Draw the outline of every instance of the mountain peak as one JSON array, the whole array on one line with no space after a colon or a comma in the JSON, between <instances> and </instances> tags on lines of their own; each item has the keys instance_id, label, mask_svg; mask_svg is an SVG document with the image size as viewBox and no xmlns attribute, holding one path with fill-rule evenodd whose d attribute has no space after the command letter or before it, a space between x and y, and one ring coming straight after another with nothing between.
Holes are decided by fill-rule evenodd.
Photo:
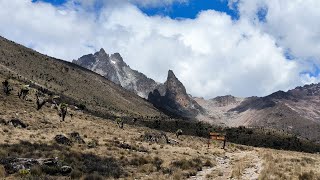
<instances>
[{"instance_id":1,"label":"mountain peak","mask_svg":"<svg viewBox=\"0 0 320 180\"><path fill-rule=\"evenodd\" d=\"M124 62L122 57L119 53L115 53L111 55L111 59L116 59L122 62Z\"/></svg>"},{"instance_id":2,"label":"mountain peak","mask_svg":"<svg viewBox=\"0 0 320 180\"><path fill-rule=\"evenodd\" d=\"M148 99L151 102L157 107L159 107L168 111L172 113L180 115L186 117L196 117L201 111L202 113L202 108L196 103L198 102L193 101L189 95L188 95L184 86L178 79L175 75L172 70L169 70L167 80L164 84L165 92L164 96L163 96L157 91L156 90L149 94Z\"/></svg>"},{"instance_id":3,"label":"mountain peak","mask_svg":"<svg viewBox=\"0 0 320 180\"><path fill-rule=\"evenodd\" d=\"M169 70L168 73L168 79L175 78L176 80L176 77L173 71L171 70Z\"/></svg>"},{"instance_id":4,"label":"mountain peak","mask_svg":"<svg viewBox=\"0 0 320 180\"><path fill-rule=\"evenodd\" d=\"M99 50L99 53L106 54L105 50L102 48Z\"/></svg>"},{"instance_id":5,"label":"mountain peak","mask_svg":"<svg viewBox=\"0 0 320 180\"><path fill-rule=\"evenodd\" d=\"M93 55L89 55L81 57L77 61L73 61L74 63L98 73L116 84L120 85L124 88L135 93L141 97L146 98L148 97L149 92L152 92L158 84L153 80L148 78L143 74L130 68L124 61L119 53L106 54L103 48L102 48Z\"/></svg>"}]
</instances>

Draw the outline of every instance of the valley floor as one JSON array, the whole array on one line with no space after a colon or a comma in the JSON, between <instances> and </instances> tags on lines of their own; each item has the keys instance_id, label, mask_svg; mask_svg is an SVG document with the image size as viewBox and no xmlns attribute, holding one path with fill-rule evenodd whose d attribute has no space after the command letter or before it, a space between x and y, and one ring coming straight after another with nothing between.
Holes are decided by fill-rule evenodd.
<instances>
[{"instance_id":1,"label":"valley floor","mask_svg":"<svg viewBox=\"0 0 320 180\"><path fill-rule=\"evenodd\" d=\"M160 134L157 130L124 124L124 128L120 129L114 121L93 116L80 111L68 110L73 116L68 115L65 122L61 122L56 110L46 105L40 111L36 111L34 94L30 94L27 101L19 99L15 90L11 95L7 96L0 92L0 122L7 122L13 119L19 119L29 126L25 128L20 128L4 123L0 123L0 178L11 179L23 178L32 179L71 179L109 179L188 179L192 180L199 179L320 179L320 155L296 152L257 148L228 143L225 150L221 149L221 144L217 142L211 144L208 149L207 139L183 135L177 138L174 133L166 133L172 143L168 144L161 141L155 142L148 138L150 134ZM72 167L72 173L64 174L55 170L41 167L33 167L29 170L9 173L5 161L9 158L57 158L64 165ZM78 132L86 143L74 143L70 146L58 144L55 140L56 135L63 135L69 137L71 132ZM19 87L19 82L14 82L14 88ZM0 78L1 83L4 80Z\"/></svg>"}]
</instances>

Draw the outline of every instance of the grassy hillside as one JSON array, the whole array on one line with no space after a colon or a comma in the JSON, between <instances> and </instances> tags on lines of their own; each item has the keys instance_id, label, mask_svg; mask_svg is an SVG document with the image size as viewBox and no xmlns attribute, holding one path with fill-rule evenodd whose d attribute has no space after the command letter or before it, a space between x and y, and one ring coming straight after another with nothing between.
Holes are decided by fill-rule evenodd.
<instances>
[{"instance_id":1,"label":"grassy hillside","mask_svg":"<svg viewBox=\"0 0 320 180\"><path fill-rule=\"evenodd\" d=\"M63 96L71 103L84 104L90 112L96 113L102 116L108 116L112 115L121 116L156 116L160 115L159 111L146 101L134 94L125 90L117 85L107 80L102 76L71 63L46 56L17 44L4 38L0 37L0 73L6 77L18 79L24 81L28 84L40 86L56 94Z\"/></svg>"},{"instance_id":2,"label":"grassy hillside","mask_svg":"<svg viewBox=\"0 0 320 180\"><path fill-rule=\"evenodd\" d=\"M183 135L177 138L174 133L165 133L171 142L167 144L160 131L152 128L158 128L172 132L174 128L195 127L192 121L188 121L189 125L178 123L176 127L168 123L160 123L160 126L154 127L150 120L138 120L137 125L124 124L124 128L120 129L115 121L101 118L70 108L65 122L61 122L56 109L47 104L37 112L35 104L35 89L31 88L30 93L24 101L17 96L17 90L22 82L15 80L10 80L11 87L15 90L7 97L1 90L0 95L0 178L11 179L105 179L130 179L134 178L139 179L226 179L230 178L241 179L257 178L264 179L315 179L320 177L319 167L320 163L320 156L316 154L301 153L249 147L231 143L227 143L226 150L221 149L221 144L213 141L208 149L207 139L195 136ZM28 158L33 160L52 158L57 160L57 165L44 165L36 164L24 170L15 170L10 164L19 162L19 158ZM64 135L73 141L71 144L60 144L54 139L58 135ZM13 119L19 119L28 126L26 128L15 127L8 122ZM84 142L72 140L71 134L77 131ZM64 166L72 167L71 172L65 173L60 169ZM200 135L205 132L195 130L190 132ZM138 124L149 123L150 128ZM4 77L0 75L0 81L4 81ZM176 120L166 121L176 123Z\"/></svg>"}]
</instances>

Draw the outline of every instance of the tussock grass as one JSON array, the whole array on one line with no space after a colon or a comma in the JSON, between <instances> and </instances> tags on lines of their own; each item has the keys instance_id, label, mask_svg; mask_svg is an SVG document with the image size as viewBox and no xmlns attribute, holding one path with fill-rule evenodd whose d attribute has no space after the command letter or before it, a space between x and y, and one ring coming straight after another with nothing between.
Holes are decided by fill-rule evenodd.
<instances>
[{"instance_id":1,"label":"tussock grass","mask_svg":"<svg viewBox=\"0 0 320 180\"><path fill-rule=\"evenodd\" d=\"M320 167L319 159L315 160L318 156L313 154L300 154L296 152L288 152L282 153L281 151L275 152L272 150L261 150L260 153L264 161L263 165L263 169L261 173L259 178L263 180L272 179L304 179L308 180L315 179L320 179L320 169L315 167Z\"/></svg>"}]
</instances>

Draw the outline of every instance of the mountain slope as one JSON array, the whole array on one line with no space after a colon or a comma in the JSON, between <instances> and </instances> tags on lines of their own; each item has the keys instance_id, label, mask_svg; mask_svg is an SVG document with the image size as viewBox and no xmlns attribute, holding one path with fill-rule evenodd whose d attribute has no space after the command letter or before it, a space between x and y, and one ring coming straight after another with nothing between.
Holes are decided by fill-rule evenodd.
<instances>
[{"instance_id":1,"label":"mountain slope","mask_svg":"<svg viewBox=\"0 0 320 180\"><path fill-rule=\"evenodd\" d=\"M217 103L217 98L209 100L205 100L200 98L195 98L196 101L209 112L209 116L203 116L198 118L212 123L219 123L226 126L236 126L259 127L269 128L282 130L286 132L292 133L305 138L319 142L320 136L320 84L314 84L296 88L287 92L279 91L264 97L234 98L239 100L237 100L227 104Z\"/></svg>"},{"instance_id":2,"label":"mountain slope","mask_svg":"<svg viewBox=\"0 0 320 180\"><path fill-rule=\"evenodd\" d=\"M23 79L29 84L35 84L43 87L57 94L65 96L69 98L69 101L75 101L77 103L83 103L90 111L104 116L111 115L117 115L122 116L126 115L139 116L156 116L160 115L159 111L153 107L154 106L133 93L127 91L112 82L93 72L74 64L47 56L17 44L2 37L0 37L0 64L1 72L9 77Z\"/></svg>"}]
</instances>

